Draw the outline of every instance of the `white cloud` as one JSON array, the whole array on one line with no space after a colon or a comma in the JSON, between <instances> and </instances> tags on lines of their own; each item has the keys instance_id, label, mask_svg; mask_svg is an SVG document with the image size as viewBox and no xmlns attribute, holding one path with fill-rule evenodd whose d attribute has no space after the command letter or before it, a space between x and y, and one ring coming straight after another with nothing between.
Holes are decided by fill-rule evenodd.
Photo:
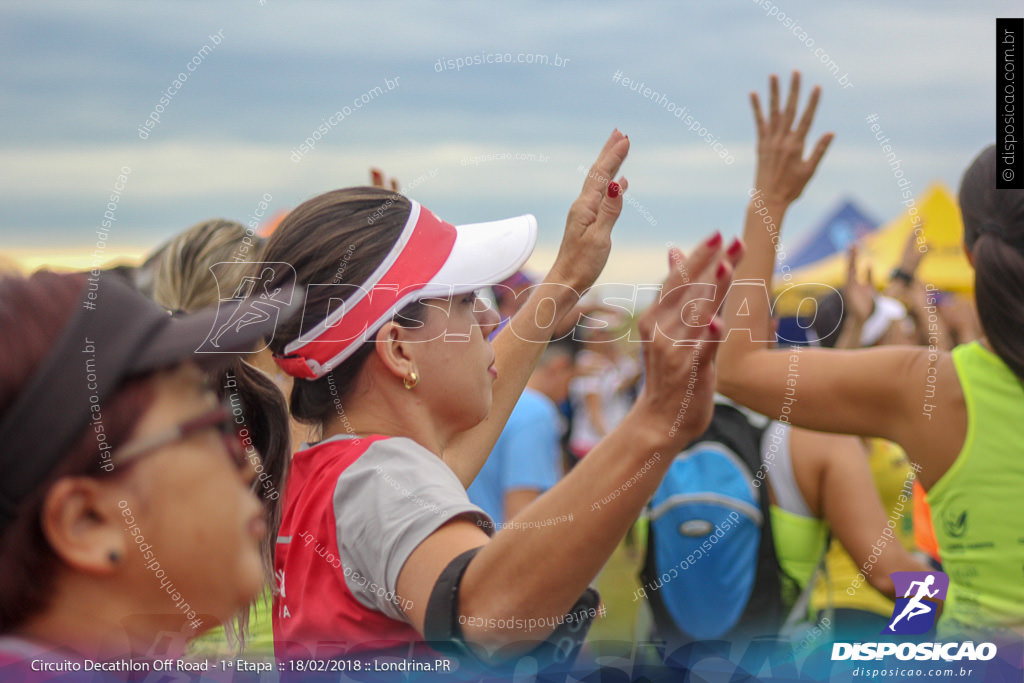
<instances>
[{"instance_id":1,"label":"white cloud","mask_svg":"<svg viewBox=\"0 0 1024 683\"><path fill-rule=\"evenodd\" d=\"M407 184L432 168L438 176L412 192L452 216L480 217L491 209L535 211L551 240L582 180L576 166L590 163L608 131L616 124L631 135L635 146L625 168L634 196L659 219L656 229L626 207L616 249L681 233L685 239L712 226L736 229L753 170L753 134L745 97L750 88L764 88L766 73L801 67L807 81L826 87L816 131L836 130L835 146L793 216L794 236L841 196L852 194L883 220L899 209L890 172L862 117L876 112L919 190L936 178L954 186L964 164L991 137L994 16L1004 12L1004 3L911 2L896 5L878 0L848 5L777 1L852 78L855 88L841 90L807 48L753 2L698 4L647 2L617 4L523 2L509 5L432 2L414 3L255 2L137 4L102 0L87 5L26 1L0 7L10 39L0 49L10 67L0 74L0 92L7 103L0 116L0 199L6 207L0 225L45 245L74 226L90 225L122 166L133 168L123 207L126 221L170 231L209 211L242 217L264 191L286 206L329 188L366 183L368 166L380 166ZM610 83L616 68L662 89L679 103L689 105L737 159L729 166L656 104ZM223 27L225 40L174 100L152 139L137 141L135 127L206 36ZM402 87L334 129L297 165L290 161L291 150L325 117L373 83L401 74ZM483 50L560 53L573 59L564 70L511 65L437 74L432 67L437 58L476 54ZM491 159L473 166L468 159L507 152L549 156L549 160Z\"/></svg>"}]
</instances>

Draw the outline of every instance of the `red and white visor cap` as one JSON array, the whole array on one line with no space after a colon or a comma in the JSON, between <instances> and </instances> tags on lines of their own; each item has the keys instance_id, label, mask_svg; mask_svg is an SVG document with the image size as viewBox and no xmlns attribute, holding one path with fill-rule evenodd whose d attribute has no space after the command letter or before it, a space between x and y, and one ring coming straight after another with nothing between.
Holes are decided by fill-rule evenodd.
<instances>
[{"instance_id":1,"label":"red and white visor cap","mask_svg":"<svg viewBox=\"0 0 1024 683\"><path fill-rule=\"evenodd\" d=\"M379 328L409 303L425 298L442 298L464 294L502 281L520 269L533 251L537 237L537 222L533 215L525 215L503 220L457 226L445 222L415 201L410 200L412 207L406 224L399 238L385 259L364 283L357 285L310 285L310 290L317 286L351 288L341 296L345 301L328 316L285 347L283 356L275 356L275 361L290 376L315 380L330 372L374 336Z\"/></svg>"}]
</instances>

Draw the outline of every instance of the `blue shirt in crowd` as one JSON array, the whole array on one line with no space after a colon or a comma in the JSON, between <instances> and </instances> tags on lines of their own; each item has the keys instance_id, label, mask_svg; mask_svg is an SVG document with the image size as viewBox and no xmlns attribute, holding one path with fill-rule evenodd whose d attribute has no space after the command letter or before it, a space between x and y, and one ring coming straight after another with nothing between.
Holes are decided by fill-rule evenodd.
<instances>
[{"instance_id":1,"label":"blue shirt in crowd","mask_svg":"<svg viewBox=\"0 0 1024 683\"><path fill-rule=\"evenodd\" d=\"M507 491L518 489L534 489L544 492L558 481L560 474L560 440L562 432L562 419L554 403L540 392L526 388L512 412L504 429L487 461L468 490L470 500L487 512L498 528L504 523L504 497Z\"/></svg>"}]
</instances>

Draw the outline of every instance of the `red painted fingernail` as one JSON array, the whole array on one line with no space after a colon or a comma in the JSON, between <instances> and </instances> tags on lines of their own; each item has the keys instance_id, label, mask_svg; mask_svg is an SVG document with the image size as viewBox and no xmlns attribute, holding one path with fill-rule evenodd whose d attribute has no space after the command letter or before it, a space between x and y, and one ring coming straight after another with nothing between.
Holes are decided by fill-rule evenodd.
<instances>
[{"instance_id":1,"label":"red painted fingernail","mask_svg":"<svg viewBox=\"0 0 1024 683\"><path fill-rule=\"evenodd\" d=\"M726 273L727 268L724 262L720 262L716 271L716 279L722 279Z\"/></svg>"},{"instance_id":2,"label":"red painted fingernail","mask_svg":"<svg viewBox=\"0 0 1024 683\"><path fill-rule=\"evenodd\" d=\"M620 193L620 185L616 182L613 181L609 183L607 190L607 194L609 198L613 199L618 197Z\"/></svg>"},{"instance_id":3,"label":"red painted fingernail","mask_svg":"<svg viewBox=\"0 0 1024 683\"><path fill-rule=\"evenodd\" d=\"M713 334L718 335L721 331L721 324L716 317L709 324L709 329Z\"/></svg>"},{"instance_id":4,"label":"red painted fingernail","mask_svg":"<svg viewBox=\"0 0 1024 683\"><path fill-rule=\"evenodd\" d=\"M712 237L708 239L706 243L708 247L717 248L721 244L722 240L722 236L720 232L716 231Z\"/></svg>"},{"instance_id":5,"label":"red painted fingernail","mask_svg":"<svg viewBox=\"0 0 1024 683\"><path fill-rule=\"evenodd\" d=\"M735 238L733 242L728 249L727 252L728 255L733 256L737 255L740 251L742 247L742 244L739 238Z\"/></svg>"}]
</instances>

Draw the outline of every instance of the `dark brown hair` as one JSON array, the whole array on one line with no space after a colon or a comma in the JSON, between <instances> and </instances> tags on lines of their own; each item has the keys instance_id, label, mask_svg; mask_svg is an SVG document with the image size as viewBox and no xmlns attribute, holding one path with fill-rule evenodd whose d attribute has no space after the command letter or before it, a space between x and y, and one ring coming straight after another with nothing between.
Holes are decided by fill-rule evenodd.
<instances>
[{"instance_id":1,"label":"dark brown hair","mask_svg":"<svg viewBox=\"0 0 1024 683\"><path fill-rule=\"evenodd\" d=\"M232 405L237 401L242 409L244 424L252 440L252 445L258 454L263 471L269 476L262 481L258 478L253 481L253 488L263 504L268 525L268 532L262 543L264 567L268 581L273 575L273 552L280 523L283 491L291 456L290 431L287 406L284 395L274 381L260 370L237 358L217 379L217 392L219 397ZM230 378L235 380L235 387L228 386ZM266 494L277 491L277 496L271 498Z\"/></svg>"},{"instance_id":2,"label":"dark brown hair","mask_svg":"<svg viewBox=\"0 0 1024 683\"><path fill-rule=\"evenodd\" d=\"M55 592L53 586L59 562L42 529L41 514L46 494L54 482L63 477L84 476L110 476L103 470L99 444L92 429L86 429L69 449L52 474L19 504L17 516L0 534L0 633L9 632L45 608ZM18 277L0 279L0 419L13 405L59 337L81 299L87 279L85 274L61 274L40 272L27 279ZM114 451L127 440L135 424L150 407L155 395L150 376L126 382L102 407L108 447Z\"/></svg>"},{"instance_id":3,"label":"dark brown hair","mask_svg":"<svg viewBox=\"0 0 1024 683\"><path fill-rule=\"evenodd\" d=\"M357 187L328 192L308 200L289 213L268 241L263 257L266 262L288 262L297 272L297 285L307 293L303 313L279 326L269 347L277 354L283 354L286 345L327 317L331 307L352 294L354 285L362 285L383 261L400 236L411 211L411 203L402 195L375 187ZM321 425L335 414L340 400L350 395L360 371L373 350L373 344L366 343L330 373L315 380L295 379L290 402L291 415L306 424ZM425 308L415 301L397 314L395 320L404 323L420 321ZM310 284L338 286L320 286L309 289Z\"/></svg>"},{"instance_id":4,"label":"dark brown hair","mask_svg":"<svg viewBox=\"0 0 1024 683\"><path fill-rule=\"evenodd\" d=\"M980 323L993 350L1020 379L1024 380L1024 263L1024 190L996 189L996 148L991 145L980 153L965 172L960 189L959 200L963 216L965 249L971 254L975 271L975 295Z\"/></svg>"}]
</instances>

